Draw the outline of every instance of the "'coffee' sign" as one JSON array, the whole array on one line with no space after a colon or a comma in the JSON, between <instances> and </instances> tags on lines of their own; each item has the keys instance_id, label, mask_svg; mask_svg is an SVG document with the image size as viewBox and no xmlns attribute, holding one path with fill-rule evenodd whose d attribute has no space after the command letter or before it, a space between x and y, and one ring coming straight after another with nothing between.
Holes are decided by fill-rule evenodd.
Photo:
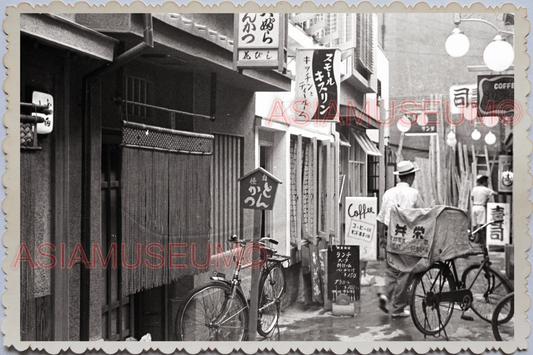
<instances>
[{"instance_id":1,"label":"'coffee' sign","mask_svg":"<svg viewBox=\"0 0 533 355\"><path fill-rule=\"evenodd\" d=\"M241 206L246 209L272 210L274 200L278 185L282 182L264 169L260 167L245 175L239 179L240 187L240 196Z\"/></svg>"},{"instance_id":2,"label":"'coffee' sign","mask_svg":"<svg viewBox=\"0 0 533 355\"><path fill-rule=\"evenodd\" d=\"M514 101L514 75L478 75L478 116L498 116L505 115L507 116L513 113L515 104Z\"/></svg>"},{"instance_id":3,"label":"'coffee' sign","mask_svg":"<svg viewBox=\"0 0 533 355\"><path fill-rule=\"evenodd\" d=\"M345 237L345 245L358 245L359 247L361 260L377 260L377 238L376 234L377 218L377 197L346 197L346 221L347 225Z\"/></svg>"}]
</instances>

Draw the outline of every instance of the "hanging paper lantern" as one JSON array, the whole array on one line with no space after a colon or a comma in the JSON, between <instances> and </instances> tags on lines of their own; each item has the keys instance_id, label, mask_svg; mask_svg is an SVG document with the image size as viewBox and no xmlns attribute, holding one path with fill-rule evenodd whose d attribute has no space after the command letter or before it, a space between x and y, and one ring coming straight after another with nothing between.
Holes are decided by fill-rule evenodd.
<instances>
[{"instance_id":1,"label":"hanging paper lantern","mask_svg":"<svg viewBox=\"0 0 533 355\"><path fill-rule=\"evenodd\" d=\"M471 135L472 139L475 140L479 140L481 137L481 133L476 129L475 128Z\"/></svg>"},{"instance_id":2,"label":"hanging paper lantern","mask_svg":"<svg viewBox=\"0 0 533 355\"><path fill-rule=\"evenodd\" d=\"M499 117L495 116L485 116L487 117L483 117L483 124L487 126L488 127L494 127L498 124L499 120Z\"/></svg>"},{"instance_id":3,"label":"hanging paper lantern","mask_svg":"<svg viewBox=\"0 0 533 355\"><path fill-rule=\"evenodd\" d=\"M452 147L456 145L457 144L457 139L455 137L451 139L449 137L446 142L448 146Z\"/></svg>"},{"instance_id":4,"label":"hanging paper lantern","mask_svg":"<svg viewBox=\"0 0 533 355\"><path fill-rule=\"evenodd\" d=\"M454 132L452 131L450 131L447 136L447 139L450 140L456 139L456 136Z\"/></svg>"},{"instance_id":5,"label":"hanging paper lantern","mask_svg":"<svg viewBox=\"0 0 533 355\"><path fill-rule=\"evenodd\" d=\"M418 115L417 118L417 123L421 126L426 126L428 123L428 119L427 115L422 113L423 114Z\"/></svg>"},{"instance_id":6,"label":"hanging paper lantern","mask_svg":"<svg viewBox=\"0 0 533 355\"><path fill-rule=\"evenodd\" d=\"M485 137L485 143L489 145L493 145L496 141L496 136L491 132L489 132Z\"/></svg>"}]
</instances>

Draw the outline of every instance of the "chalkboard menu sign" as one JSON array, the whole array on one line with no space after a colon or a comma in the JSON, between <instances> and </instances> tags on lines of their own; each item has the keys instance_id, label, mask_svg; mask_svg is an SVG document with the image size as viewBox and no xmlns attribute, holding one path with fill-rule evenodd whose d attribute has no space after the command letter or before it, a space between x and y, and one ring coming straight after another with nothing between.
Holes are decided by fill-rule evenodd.
<instances>
[{"instance_id":1,"label":"chalkboard menu sign","mask_svg":"<svg viewBox=\"0 0 533 355\"><path fill-rule=\"evenodd\" d=\"M346 295L352 301L360 300L360 254L358 245L335 245L328 248L327 262L328 268L327 270L328 274L328 298L334 303L339 295Z\"/></svg>"}]
</instances>

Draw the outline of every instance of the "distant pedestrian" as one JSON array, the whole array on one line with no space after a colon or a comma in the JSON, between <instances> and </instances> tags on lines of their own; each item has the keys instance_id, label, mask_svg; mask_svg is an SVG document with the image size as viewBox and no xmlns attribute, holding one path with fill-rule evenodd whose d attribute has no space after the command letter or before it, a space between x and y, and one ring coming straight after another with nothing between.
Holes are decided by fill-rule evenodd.
<instances>
[{"instance_id":1,"label":"distant pedestrian","mask_svg":"<svg viewBox=\"0 0 533 355\"><path fill-rule=\"evenodd\" d=\"M380 211L377 217L378 225L378 239L381 245L386 245L388 227L390 220L390 211L393 206L397 206L401 208L422 208L422 200L418 191L411 187L415 179L415 174L419 169L414 167L411 161L402 161L397 164L397 170L393 173L399 176L400 182L394 187L388 190L384 193ZM404 308L407 306L407 291L409 272L402 272L391 266L386 256L387 267L384 293L379 293L379 308L388 314L388 304L391 300L392 311L391 316L395 318L409 317L410 312Z\"/></svg>"},{"instance_id":2,"label":"distant pedestrian","mask_svg":"<svg viewBox=\"0 0 533 355\"><path fill-rule=\"evenodd\" d=\"M474 230L486 223L486 206L489 199L491 195L496 194L492 189L488 188L488 176L484 175L477 175L477 185L472 189L471 196L472 207L471 211L472 213L471 217L473 230Z\"/></svg>"}]
</instances>

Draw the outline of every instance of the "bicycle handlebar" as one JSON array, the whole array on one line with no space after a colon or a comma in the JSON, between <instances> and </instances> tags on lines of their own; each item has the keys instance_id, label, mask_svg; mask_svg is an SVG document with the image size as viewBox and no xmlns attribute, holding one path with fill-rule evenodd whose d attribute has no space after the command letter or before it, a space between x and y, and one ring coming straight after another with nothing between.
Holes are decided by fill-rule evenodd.
<instances>
[{"instance_id":1,"label":"bicycle handlebar","mask_svg":"<svg viewBox=\"0 0 533 355\"><path fill-rule=\"evenodd\" d=\"M245 244L249 242L252 242L252 240L243 239L239 239L237 235L233 235L228 237L228 241L235 243ZM272 238L268 237L263 237L257 242L264 244L265 240L267 242L269 242L275 245L279 244L280 243L276 240Z\"/></svg>"}]
</instances>

